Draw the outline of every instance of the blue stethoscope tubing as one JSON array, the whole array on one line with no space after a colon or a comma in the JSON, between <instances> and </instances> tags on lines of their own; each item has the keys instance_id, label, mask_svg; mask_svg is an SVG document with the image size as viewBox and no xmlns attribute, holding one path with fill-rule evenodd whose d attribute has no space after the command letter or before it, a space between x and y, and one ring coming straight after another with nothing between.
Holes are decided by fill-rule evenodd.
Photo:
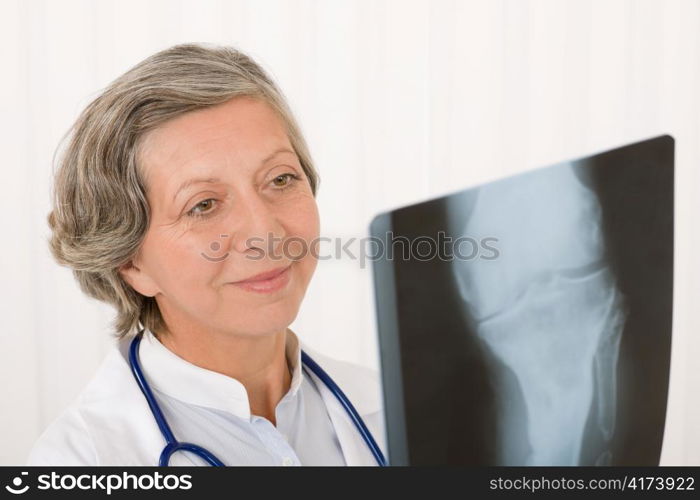
<instances>
[{"instance_id":1,"label":"blue stethoscope tubing","mask_svg":"<svg viewBox=\"0 0 700 500\"><path fill-rule=\"evenodd\" d=\"M160 430L167 444L162 451L159 460L159 466L163 467L168 466L171 456L178 451L188 451L198 456L213 466L225 466L225 464L212 453L201 446L191 443L177 441L142 371L138 355L139 346L143 335L143 329L132 339L129 350L129 361L132 372L148 404ZM387 466L384 455L364 422L348 398L328 374L307 354L302 350L301 354L302 364L313 372L326 386L330 390L346 411L373 455L379 466Z\"/></svg>"}]
</instances>

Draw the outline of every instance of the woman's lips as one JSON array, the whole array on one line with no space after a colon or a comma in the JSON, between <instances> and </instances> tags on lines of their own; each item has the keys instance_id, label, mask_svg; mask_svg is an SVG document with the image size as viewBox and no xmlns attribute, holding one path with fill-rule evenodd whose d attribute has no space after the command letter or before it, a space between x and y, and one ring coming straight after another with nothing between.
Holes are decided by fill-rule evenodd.
<instances>
[{"instance_id":1,"label":"woman's lips","mask_svg":"<svg viewBox=\"0 0 700 500\"><path fill-rule=\"evenodd\" d=\"M285 287L289 280L291 263L290 265L280 271L274 271L271 273L267 273L262 276L269 276L273 273L273 276L262 279L256 278L230 283L238 287L249 291L261 293L273 293Z\"/></svg>"}]
</instances>

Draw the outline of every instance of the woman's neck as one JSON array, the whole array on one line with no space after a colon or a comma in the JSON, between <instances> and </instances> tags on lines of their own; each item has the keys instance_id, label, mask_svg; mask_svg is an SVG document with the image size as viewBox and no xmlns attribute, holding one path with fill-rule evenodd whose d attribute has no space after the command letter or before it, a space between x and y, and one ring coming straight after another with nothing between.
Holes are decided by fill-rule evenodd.
<instances>
[{"instance_id":1,"label":"woman's neck","mask_svg":"<svg viewBox=\"0 0 700 500\"><path fill-rule=\"evenodd\" d=\"M287 329L276 334L263 337L246 337L189 331L174 331L170 330L166 333L157 335L158 340L168 349L183 359L195 365L236 379L244 386L247 392L251 414L264 417L276 426L275 408L279 402L289 390L292 378L286 355Z\"/></svg>"}]
</instances>

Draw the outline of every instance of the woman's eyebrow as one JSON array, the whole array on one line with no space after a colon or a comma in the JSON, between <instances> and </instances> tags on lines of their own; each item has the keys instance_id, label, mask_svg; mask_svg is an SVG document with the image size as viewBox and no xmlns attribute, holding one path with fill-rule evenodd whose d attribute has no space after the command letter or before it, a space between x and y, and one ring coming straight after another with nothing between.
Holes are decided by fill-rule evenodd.
<instances>
[{"instance_id":1,"label":"woman's eyebrow","mask_svg":"<svg viewBox=\"0 0 700 500\"><path fill-rule=\"evenodd\" d=\"M173 202L175 201L178 195L181 191L194 184L201 183L215 183L220 182L220 178L215 178L209 177L211 178L196 178L190 179L182 183L176 191L173 197Z\"/></svg>"},{"instance_id":2,"label":"woman's eyebrow","mask_svg":"<svg viewBox=\"0 0 700 500\"><path fill-rule=\"evenodd\" d=\"M294 154L296 155L295 151L292 150L286 147L281 147L276 150L263 159L260 163L261 165L265 163L276 156L277 155L283 153L289 153Z\"/></svg>"},{"instance_id":3,"label":"woman's eyebrow","mask_svg":"<svg viewBox=\"0 0 700 500\"><path fill-rule=\"evenodd\" d=\"M178 195L181 191L194 184L199 183L214 183L221 182L219 178L209 177L207 178L194 178L183 182L178 188L175 193L173 197L173 202L175 201ZM290 153L296 155L294 151L286 147L282 147L273 152L264 158L260 163L260 165L263 165L272 159L279 154L284 153Z\"/></svg>"}]
</instances>

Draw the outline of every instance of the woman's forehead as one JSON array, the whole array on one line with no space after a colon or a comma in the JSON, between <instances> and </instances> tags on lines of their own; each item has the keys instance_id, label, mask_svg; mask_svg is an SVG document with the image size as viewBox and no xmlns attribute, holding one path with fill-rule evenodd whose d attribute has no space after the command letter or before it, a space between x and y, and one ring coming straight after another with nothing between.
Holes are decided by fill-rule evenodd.
<instances>
[{"instance_id":1,"label":"woman's forehead","mask_svg":"<svg viewBox=\"0 0 700 500\"><path fill-rule=\"evenodd\" d=\"M151 131L144 139L140 157L146 178L178 177L180 182L187 180L182 176L207 175L208 170L214 167L227 169L232 168L243 169L256 167L258 163L273 153L283 149L293 151L283 123L274 111L264 102L248 98L237 98L213 107L184 114Z\"/></svg>"}]
</instances>

